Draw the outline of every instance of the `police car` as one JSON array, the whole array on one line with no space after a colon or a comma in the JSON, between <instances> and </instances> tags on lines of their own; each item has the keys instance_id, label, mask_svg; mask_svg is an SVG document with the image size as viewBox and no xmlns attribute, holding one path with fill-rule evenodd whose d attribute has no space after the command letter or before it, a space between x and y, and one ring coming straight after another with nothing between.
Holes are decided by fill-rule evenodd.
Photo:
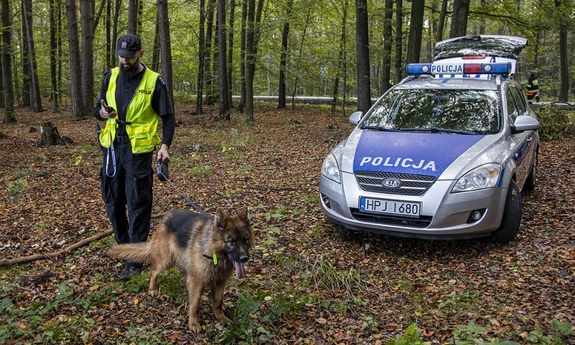
<instances>
[{"instance_id":1,"label":"police car","mask_svg":"<svg viewBox=\"0 0 575 345\"><path fill-rule=\"evenodd\" d=\"M408 77L381 96L366 114L355 111L348 120L356 126L350 135L329 153L322 164L319 188L321 208L328 220L349 229L367 231L382 234L429 239L458 239L484 237L493 242L507 243L513 240L519 231L522 214L521 190L534 189L536 180L537 155L539 142L537 130L539 126L535 113L531 110L519 83L512 78L516 59L509 55L488 57L475 55L471 58L457 57L438 58L432 63L408 64L407 69Z\"/></svg>"}]
</instances>

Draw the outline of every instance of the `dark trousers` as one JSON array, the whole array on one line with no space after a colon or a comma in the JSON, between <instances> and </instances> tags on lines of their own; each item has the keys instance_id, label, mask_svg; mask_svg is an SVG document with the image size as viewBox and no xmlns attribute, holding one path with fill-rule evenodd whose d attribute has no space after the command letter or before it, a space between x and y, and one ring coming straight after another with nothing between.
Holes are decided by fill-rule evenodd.
<instances>
[{"instance_id":1,"label":"dark trousers","mask_svg":"<svg viewBox=\"0 0 575 345\"><path fill-rule=\"evenodd\" d=\"M111 160L106 164L111 150L103 148L103 166L101 172L101 183L102 197L105 203L108 216L113 228L116 242L120 244L142 242L147 240L150 230L152 206L152 198L153 174L151 166L153 152L140 154L133 154L129 142L114 143L116 167L115 175L113 177L113 165Z\"/></svg>"}]
</instances>

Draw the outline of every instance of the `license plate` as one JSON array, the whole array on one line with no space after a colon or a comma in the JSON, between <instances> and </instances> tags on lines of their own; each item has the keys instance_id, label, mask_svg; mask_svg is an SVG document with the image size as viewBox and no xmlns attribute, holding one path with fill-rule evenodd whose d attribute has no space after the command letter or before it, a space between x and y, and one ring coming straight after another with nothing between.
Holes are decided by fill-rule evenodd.
<instances>
[{"instance_id":1,"label":"license plate","mask_svg":"<svg viewBox=\"0 0 575 345\"><path fill-rule=\"evenodd\" d=\"M415 202L408 202L391 200L360 197L360 211L363 212L379 213L384 214L396 215L412 217L419 217L421 207L421 203Z\"/></svg>"}]
</instances>

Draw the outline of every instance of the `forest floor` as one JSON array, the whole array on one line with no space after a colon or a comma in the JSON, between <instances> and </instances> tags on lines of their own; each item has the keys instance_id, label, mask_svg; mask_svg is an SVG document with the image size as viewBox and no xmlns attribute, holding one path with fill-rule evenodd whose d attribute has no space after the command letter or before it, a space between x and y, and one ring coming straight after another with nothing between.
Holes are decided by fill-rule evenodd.
<instances>
[{"instance_id":1,"label":"forest floor","mask_svg":"<svg viewBox=\"0 0 575 345\"><path fill-rule=\"evenodd\" d=\"M319 169L326 154L353 129L344 116L331 114L325 107L299 105L292 109L276 110L275 106L256 104L255 122L246 124L243 114L233 113L231 122L215 122L212 108L205 116L192 115L193 105L182 105L177 108L178 127L171 151L170 183L154 182L153 224L158 222L162 214L173 207L190 208L182 194L213 215L217 206L233 210L248 205L256 239L246 279L231 278L223 301L234 322L232 326L216 322L205 297L201 307L202 332L194 335L187 330L187 296L179 269L168 270L160 278L161 296L147 296L148 271L126 283L117 280L122 265L105 254L114 241L108 235L76 250L48 256L82 240L111 230L100 195L99 176L101 153L97 144L93 119L71 122L68 114L36 113L17 107L17 124L0 124L0 131L9 137L0 140L0 261L46 254L39 260L0 267L0 343L12 344L215 344L383 344L404 334L407 328L414 323L421 339L435 345L468 339L511 340L522 344L543 343L548 337L575 345L575 336L559 337L559 325L575 322L575 139L540 144L537 188L523 196L524 214L518 239L506 245L487 244L481 241L428 241L381 236L359 232L350 232L326 222L318 204ZM51 122L71 144L39 147L41 123Z\"/></svg>"}]
</instances>

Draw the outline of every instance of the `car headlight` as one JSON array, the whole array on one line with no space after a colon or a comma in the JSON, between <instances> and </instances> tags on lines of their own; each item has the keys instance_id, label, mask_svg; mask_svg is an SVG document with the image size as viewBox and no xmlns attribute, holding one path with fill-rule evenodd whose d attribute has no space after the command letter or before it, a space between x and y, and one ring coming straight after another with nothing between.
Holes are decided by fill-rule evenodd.
<instances>
[{"instance_id":1,"label":"car headlight","mask_svg":"<svg viewBox=\"0 0 575 345\"><path fill-rule=\"evenodd\" d=\"M322 175L329 179L341 184L341 176L339 166L336 158L333 153L329 153L326 157L323 162L321 170Z\"/></svg>"},{"instance_id":2,"label":"car headlight","mask_svg":"<svg viewBox=\"0 0 575 345\"><path fill-rule=\"evenodd\" d=\"M477 190L495 187L498 183L501 171L501 165L494 163L487 164L474 169L467 173L458 180L452 190L453 193Z\"/></svg>"}]
</instances>

